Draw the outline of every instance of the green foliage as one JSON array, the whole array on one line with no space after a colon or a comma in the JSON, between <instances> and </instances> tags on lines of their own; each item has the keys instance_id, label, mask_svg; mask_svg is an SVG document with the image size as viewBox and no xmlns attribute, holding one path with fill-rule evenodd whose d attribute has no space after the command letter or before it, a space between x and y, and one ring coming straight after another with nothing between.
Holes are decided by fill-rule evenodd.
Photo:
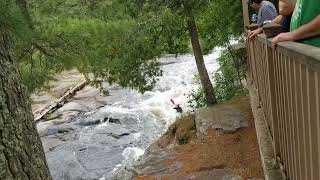
<instances>
[{"instance_id":1,"label":"green foliage","mask_svg":"<svg viewBox=\"0 0 320 180\"><path fill-rule=\"evenodd\" d=\"M24 17L23 17L19 8L15 2L10 0L0 0L0 5L1 3L0 10L1 14L0 19L0 30L9 32L11 35L15 35L16 38L18 38L26 40L30 33L26 25Z\"/></svg>"},{"instance_id":2,"label":"green foliage","mask_svg":"<svg viewBox=\"0 0 320 180\"><path fill-rule=\"evenodd\" d=\"M188 105L193 109L201 108L202 107L206 107L207 105L204 93L202 86L200 86L200 80L198 75L195 75L194 79L195 83L199 85L198 87L190 92L189 91L188 98Z\"/></svg>"},{"instance_id":3,"label":"green foliage","mask_svg":"<svg viewBox=\"0 0 320 180\"><path fill-rule=\"evenodd\" d=\"M154 84L157 76L162 75L155 57L160 53L156 48L152 37L145 36L144 32L140 31L133 21L124 20L107 22L102 21L98 19L60 19L53 25L46 28L48 31L44 33L47 37L44 39L50 39L48 46L53 47L54 59L49 58L61 67L68 68L76 67L81 72L86 74L93 73L96 78L102 78L107 80L111 83L116 82L125 87L136 88L141 91L149 90Z\"/></svg>"},{"instance_id":4,"label":"green foliage","mask_svg":"<svg viewBox=\"0 0 320 180\"><path fill-rule=\"evenodd\" d=\"M15 43L15 49L20 65L20 71L24 82L27 86L30 93L37 89L47 87L48 81L53 79L54 74L66 70L75 68L89 77L89 74L94 74L94 79L104 79L111 83L117 83L125 87L134 88L142 92L149 90L153 87L157 79L162 74L156 58L160 56L164 49L171 49L172 47L161 48L158 44L158 37L154 34L149 33L150 28L129 16L126 12L126 7L117 0L99 1L92 0L88 1L60 0L46 0L42 1L36 0L30 0L28 3L27 15L31 17L30 22L25 15L20 15L22 10L15 6L15 3L9 4L6 8L11 18L4 19L13 24L22 25L29 33L29 39L21 38L22 33L13 32ZM186 47L177 42L175 46L177 47L177 51ZM23 28L17 27L18 30ZM0 21L3 22L2 17Z\"/></svg>"},{"instance_id":5,"label":"green foliage","mask_svg":"<svg viewBox=\"0 0 320 180\"><path fill-rule=\"evenodd\" d=\"M216 93L216 95L218 102L223 102L231 99L235 97L241 96L246 94L246 92L241 82L241 80L245 78L244 52L244 50L232 51L232 52L225 50L219 58L218 57L218 62L220 67L216 73L215 73L213 78L215 83L214 86Z\"/></svg>"},{"instance_id":6,"label":"green foliage","mask_svg":"<svg viewBox=\"0 0 320 180\"><path fill-rule=\"evenodd\" d=\"M184 24L179 23L176 29L180 29L180 32L184 32L186 28L186 21L185 12L188 8L192 10L196 19L200 35L201 41L203 48L206 53L210 52L214 47L221 46L226 46L226 42L227 42L233 37L238 37L243 34L242 2L241 0L169 0L131 0L133 1L127 2L128 6L128 13L135 17L142 13L146 18L146 12L151 13L153 17L162 17L163 11L170 10L175 17L179 17L180 23L182 19ZM167 26L172 27L170 23L168 23ZM155 18L149 18L150 20ZM177 38L179 34L175 36Z\"/></svg>"},{"instance_id":7,"label":"green foliage","mask_svg":"<svg viewBox=\"0 0 320 180\"><path fill-rule=\"evenodd\" d=\"M214 47L221 46L226 46L226 44L231 38L240 36L243 34L242 1L240 0L210 0L208 6L198 17L199 29L202 40L203 49L205 53L209 53Z\"/></svg>"},{"instance_id":8,"label":"green foliage","mask_svg":"<svg viewBox=\"0 0 320 180\"><path fill-rule=\"evenodd\" d=\"M214 88L216 95L217 102L223 102L237 96L243 95L245 92L240 81L244 78L244 67L240 60L244 60L244 52L239 51L235 52L230 50L230 40L234 38L238 38L242 36L243 32L242 4L242 0L209 0L206 8L198 14L197 19L201 39L201 43L205 54L208 53L215 47L220 46L229 49L224 51L218 60L220 68L213 76ZM189 96L189 105L192 107L197 108L205 106L203 89L201 87L191 92Z\"/></svg>"},{"instance_id":9,"label":"green foliage","mask_svg":"<svg viewBox=\"0 0 320 180\"><path fill-rule=\"evenodd\" d=\"M225 33L221 34L221 28L229 27L226 32L227 37L239 35L242 21L240 4L229 0L133 0L129 1L121 0L83 0L79 1L73 0L30 0L27 4L27 9L21 9L15 3L23 0L12 1L2 0L0 11L4 13L0 18L0 27L10 30L13 34L15 45L15 51L20 64L21 75L30 92L47 86L47 82L53 78L54 74L69 69L76 68L88 77L92 73L95 79L103 79L112 83L114 82L126 87L135 88L143 92L152 88L161 72L156 59L166 53L184 53L190 51L189 46L190 42L187 28L185 12L188 8L192 10L199 25L203 43L207 49L222 44ZM27 19L26 15L32 17Z\"/></svg>"},{"instance_id":10,"label":"green foliage","mask_svg":"<svg viewBox=\"0 0 320 180\"><path fill-rule=\"evenodd\" d=\"M131 8L130 8L133 13L137 12L142 9L147 9L152 12L156 12L159 11L159 7L164 7L169 9L173 12L177 14L182 14L186 8L191 8L194 10L198 10L202 9L206 7L209 1L207 0L133 0L129 2ZM124 1L125 0L121 1L124 2Z\"/></svg>"},{"instance_id":11,"label":"green foliage","mask_svg":"<svg viewBox=\"0 0 320 180\"><path fill-rule=\"evenodd\" d=\"M31 62L23 62L19 63L19 67L21 76L23 82L27 85L29 92L32 92L38 89L40 84L41 86L42 84L42 88L48 89L49 87L47 82L50 80L54 80L54 74L57 72L51 67L54 67L54 64L49 64L53 62L44 60L40 57L33 57L32 60L30 59ZM39 52L37 55L33 55L35 56L39 55Z\"/></svg>"},{"instance_id":12,"label":"green foliage","mask_svg":"<svg viewBox=\"0 0 320 180\"><path fill-rule=\"evenodd\" d=\"M219 64L220 68L217 70L213 76L214 87L216 95L217 100L219 103L230 100L235 97L246 95L247 92L243 86L241 82L245 77L246 67L244 61L245 56L245 52L242 48L242 50L232 51L232 52L228 50L224 50L221 55L217 60ZM189 94L189 98L188 103L190 107L195 108L205 107L206 106L204 94L203 90L200 85L196 90L194 90ZM198 77L195 77L195 81L200 84Z\"/></svg>"},{"instance_id":13,"label":"green foliage","mask_svg":"<svg viewBox=\"0 0 320 180\"><path fill-rule=\"evenodd\" d=\"M123 2L126 6L126 12L131 15L140 26L140 30L144 31L146 35L153 37L154 41L157 45L157 48L160 49L161 53L175 53L173 54L189 52L189 35L186 30L186 26L184 16L178 13L174 12L169 8L168 8L164 2L152 1L147 1L133 0L135 1Z\"/></svg>"}]
</instances>

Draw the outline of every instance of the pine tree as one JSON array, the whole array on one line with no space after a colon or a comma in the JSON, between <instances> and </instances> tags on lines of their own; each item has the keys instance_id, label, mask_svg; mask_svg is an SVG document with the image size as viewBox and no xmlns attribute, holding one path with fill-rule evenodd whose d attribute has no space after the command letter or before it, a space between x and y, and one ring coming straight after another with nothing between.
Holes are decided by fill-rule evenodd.
<instances>
[{"instance_id":1,"label":"pine tree","mask_svg":"<svg viewBox=\"0 0 320 180\"><path fill-rule=\"evenodd\" d=\"M135 0L126 4L130 7L131 13L135 18L146 19L146 17L151 20L143 22L147 24L152 27L152 26L157 20L162 18L164 12L170 10L172 14L172 18L180 19L184 24L177 24L180 29L179 30L180 33L175 35L177 40L184 37L186 30L189 34L189 40L190 38L193 50L198 71L201 83L204 90L207 105L212 105L216 103L215 93L207 71L204 62L202 50L200 45L198 32L196 23L195 18L195 12L205 8L208 4L208 0ZM161 32L156 31L158 36L165 36L169 35ZM166 26L173 26L175 25L169 24ZM152 30L151 33L155 33ZM164 28L160 26L159 28Z\"/></svg>"},{"instance_id":2,"label":"pine tree","mask_svg":"<svg viewBox=\"0 0 320 180\"><path fill-rule=\"evenodd\" d=\"M0 102L0 179L51 179L40 138L37 132L31 110L30 100L22 83L14 50L12 48L12 40L15 29L15 22L23 23L19 17L19 9L11 1L7 1L0 8L3 16L0 20Z\"/></svg>"}]
</instances>

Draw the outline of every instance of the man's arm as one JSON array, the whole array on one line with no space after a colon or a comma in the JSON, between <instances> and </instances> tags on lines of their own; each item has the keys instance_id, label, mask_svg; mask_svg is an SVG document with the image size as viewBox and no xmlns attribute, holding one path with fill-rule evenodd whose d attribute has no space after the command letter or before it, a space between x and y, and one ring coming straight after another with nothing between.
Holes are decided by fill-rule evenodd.
<instances>
[{"instance_id":1,"label":"man's arm","mask_svg":"<svg viewBox=\"0 0 320 180\"><path fill-rule=\"evenodd\" d=\"M295 41L312 37L320 35L320 15L318 15L315 19L308 23L291 32L285 33L281 33L272 40L272 43L274 47L278 42L287 41Z\"/></svg>"},{"instance_id":2,"label":"man's arm","mask_svg":"<svg viewBox=\"0 0 320 180\"><path fill-rule=\"evenodd\" d=\"M291 14L292 14L292 13L294 10L296 1L294 0L280 0L279 3L279 14L287 16Z\"/></svg>"},{"instance_id":3,"label":"man's arm","mask_svg":"<svg viewBox=\"0 0 320 180\"><path fill-rule=\"evenodd\" d=\"M277 24L281 24L281 22L284 16L283 15L279 15L273 19L272 22L273 22Z\"/></svg>"},{"instance_id":4,"label":"man's arm","mask_svg":"<svg viewBox=\"0 0 320 180\"><path fill-rule=\"evenodd\" d=\"M262 33L263 29L263 27L261 27L253 31L250 31L248 35L249 39L251 39L255 38L258 34ZM277 17L272 20L272 22L279 24L280 24L283 17L282 15L278 15Z\"/></svg>"}]
</instances>

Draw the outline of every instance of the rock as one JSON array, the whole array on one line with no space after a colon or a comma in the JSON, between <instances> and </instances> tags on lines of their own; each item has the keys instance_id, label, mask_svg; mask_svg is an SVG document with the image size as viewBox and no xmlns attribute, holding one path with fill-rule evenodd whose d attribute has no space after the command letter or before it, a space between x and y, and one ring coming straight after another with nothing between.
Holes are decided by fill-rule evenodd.
<instances>
[{"instance_id":1,"label":"rock","mask_svg":"<svg viewBox=\"0 0 320 180\"><path fill-rule=\"evenodd\" d=\"M121 124L121 121L118 119L112 118L108 118L108 122L111 123Z\"/></svg>"},{"instance_id":2,"label":"rock","mask_svg":"<svg viewBox=\"0 0 320 180\"><path fill-rule=\"evenodd\" d=\"M188 116L182 117L177 123L176 138L179 144L187 144L192 136L196 134L196 128L194 118L194 116L190 115Z\"/></svg>"},{"instance_id":3,"label":"rock","mask_svg":"<svg viewBox=\"0 0 320 180\"><path fill-rule=\"evenodd\" d=\"M102 92L105 96L110 96L110 92L106 89L103 89Z\"/></svg>"},{"instance_id":4,"label":"rock","mask_svg":"<svg viewBox=\"0 0 320 180\"><path fill-rule=\"evenodd\" d=\"M86 148L83 148L79 149L79 151L83 151L88 149Z\"/></svg>"},{"instance_id":5,"label":"rock","mask_svg":"<svg viewBox=\"0 0 320 180\"><path fill-rule=\"evenodd\" d=\"M124 133L119 135L120 137L125 136L129 136L131 134L129 133Z\"/></svg>"},{"instance_id":6,"label":"rock","mask_svg":"<svg viewBox=\"0 0 320 180\"><path fill-rule=\"evenodd\" d=\"M120 136L116 134L112 134L111 132L110 136L116 139L120 139Z\"/></svg>"},{"instance_id":7,"label":"rock","mask_svg":"<svg viewBox=\"0 0 320 180\"><path fill-rule=\"evenodd\" d=\"M135 174L134 172L126 170L124 167L123 170L116 171L118 172L111 177L110 178L110 179L115 180L132 180Z\"/></svg>"},{"instance_id":8,"label":"rock","mask_svg":"<svg viewBox=\"0 0 320 180\"><path fill-rule=\"evenodd\" d=\"M51 128L54 124L55 123L49 121L47 122L42 122L37 124L37 129L38 133L40 136L41 137L49 135L48 134L48 130L50 126Z\"/></svg>"},{"instance_id":9,"label":"rock","mask_svg":"<svg viewBox=\"0 0 320 180\"><path fill-rule=\"evenodd\" d=\"M110 117L107 117L103 118L102 122L108 122L109 118Z\"/></svg>"},{"instance_id":10,"label":"rock","mask_svg":"<svg viewBox=\"0 0 320 180\"><path fill-rule=\"evenodd\" d=\"M48 151L46 154L47 160L53 179L88 180L97 180L101 178L105 173L111 172L114 168L114 164L120 164L122 160L122 149L116 148L111 148L107 146L103 145L100 146L96 144L84 143L66 142L55 148L51 148L52 151Z\"/></svg>"},{"instance_id":11,"label":"rock","mask_svg":"<svg viewBox=\"0 0 320 180\"><path fill-rule=\"evenodd\" d=\"M64 142L68 140L62 137L59 137L59 140L64 141Z\"/></svg>"},{"instance_id":12,"label":"rock","mask_svg":"<svg viewBox=\"0 0 320 180\"><path fill-rule=\"evenodd\" d=\"M61 128L63 129L58 129L58 133L66 133L75 129L71 128Z\"/></svg>"},{"instance_id":13,"label":"rock","mask_svg":"<svg viewBox=\"0 0 320 180\"><path fill-rule=\"evenodd\" d=\"M56 97L60 97L69 89L70 89L75 86L80 82L86 79L84 77L78 70L72 69L74 70L64 71L54 77L58 80L56 81L52 81L49 83L52 88L50 90L51 94ZM67 77L69 78L66 78Z\"/></svg>"},{"instance_id":14,"label":"rock","mask_svg":"<svg viewBox=\"0 0 320 180\"><path fill-rule=\"evenodd\" d=\"M96 125L101 123L101 120L97 119L98 120L85 119L87 120L81 121L77 124L84 126L89 126Z\"/></svg>"},{"instance_id":15,"label":"rock","mask_svg":"<svg viewBox=\"0 0 320 180\"><path fill-rule=\"evenodd\" d=\"M190 114L184 116L179 119L169 127L165 134L155 143L150 146L151 149L156 148L156 149L160 147L165 147L172 142L178 142L178 144L187 144L192 137L195 137L196 133L196 128L194 118L194 116Z\"/></svg>"},{"instance_id":16,"label":"rock","mask_svg":"<svg viewBox=\"0 0 320 180\"><path fill-rule=\"evenodd\" d=\"M49 151L54 151L56 147L57 146L53 147L51 147L50 146Z\"/></svg>"},{"instance_id":17,"label":"rock","mask_svg":"<svg viewBox=\"0 0 320 180\"><path fill-rule=\"evenodd\" d=\"M58 179L80 179L84 173L85 175L87 171L86 171L76 157L73 152L69 151L61 150L63 151L57 151L59 152L53 151L51 152L46 155L47 157L48 166L49 166L52 176Z\"/></svg>"},{"instance_id":18,"label":"rock","mask_svg":"<svg viewBox=\"0 0 320 180\"><path fill-rule=\"evenodd\" d=\"M100 94L99 89L96 88L92 86L88 85L89 86L84 87L81 91L77 92L77 94L72 98L76 100L85 99L95 98L96 97Z\"/></svg>"},{"instance_id":19,"label":"rock","mask_svg":"<svg viewBox=\"0 0 320 180\"><path fill-rule=\"evenodd\" d=\"M88 110L87 108L76 102L69 102L64 104L62 103L60 107L62 107L56 111L60 113L60 114L70 111L83 112Z\"/></svg>"},{"instance_id":20,"label":"rock","mask_svg":"<svg viewBox=\"0 0 320 180\"><path fill-rule=\"evenodd\" d=\"M247 127L248 125L247 121L245 120L245 116L242 111L238 109L231 106L214 106L212 107L199 109L195 111L197 132L199 136L199 134L205 134L209 128L216 129L221 129L226 133L233 133L238 129L243 127Z\"/></svg>"},{"instance_id":21,"label":"rock","mask_svg":"<svg viewBox=\"0 0 320 180\"><path fill-rule=\"evenodd\" d=\"M125 134L130 134L131 130L127 128L125 127L127 126L116 124L112 124L105 123L101 124L95 128L94 132L98 134L116 134L120 136L120 135Z\"/></svg>"},{"instance_id":22,"label":"rock","mask_svg":"<svg viewBox=\"0 0 320 180\"><path fill-rule=\"evenodd\" d=\"M65 133L75 130L69 125L55 125L54 122L43 122L45 123L41 123L37 124L37 126L38 132L41 137L56 134L61 133Z\"/></svg>"},{"instance_id":23,"label":"rock","mask_svg":"<svg viewBox=\"0 0 320 180\"><path fill-rule=\"evenodd\" d=\"M116 139L119 139L124 136L128 136L131 134L126 132L124 133L119 133L121 134L117 133L118 134L114 133L109 133L110 136Z\"/></svg>"}]
</instances>

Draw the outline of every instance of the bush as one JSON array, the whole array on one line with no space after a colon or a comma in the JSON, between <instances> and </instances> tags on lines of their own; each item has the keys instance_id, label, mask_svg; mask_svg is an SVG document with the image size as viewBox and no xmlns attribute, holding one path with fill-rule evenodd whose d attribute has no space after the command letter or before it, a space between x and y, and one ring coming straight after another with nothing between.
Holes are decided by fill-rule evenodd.
<instances>
[{"instance_id":1,"label":"bush","mask_svg":"<svg viewBox=\"0 0 320 180\"><path fill-rule=\"evenodd\" d=\"M245 79L245 73L246 67L244 62L245 56L245 50L240 50L234 51L224 50L221 55L217 60L219 64L220 68L214 73L212 79L214 83L213 84L217 101L220 103L232 99L232 98L245 95L247 92L243 86L241 80ZM206 106L204 93L202 87L200 86L196 90L192 90L189 95L188 105L192 108L198 108ZM195 81L200 85L200 80L196 75Z\"/></svg>"}]
</instances>

